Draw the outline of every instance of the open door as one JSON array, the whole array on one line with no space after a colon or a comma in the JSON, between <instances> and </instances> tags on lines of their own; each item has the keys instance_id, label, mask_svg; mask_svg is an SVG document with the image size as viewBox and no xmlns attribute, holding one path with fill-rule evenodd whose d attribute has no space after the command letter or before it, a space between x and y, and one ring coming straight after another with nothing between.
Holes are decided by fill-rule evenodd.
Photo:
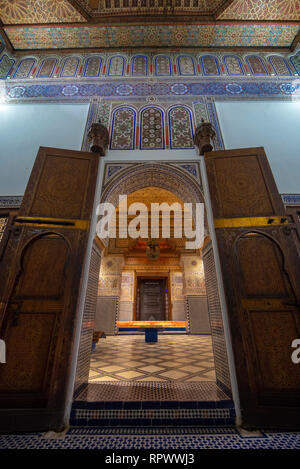
<instances>
[{"instance_id":1,"label":"open door","mask_svg":"<svg viewBox=\"0 0 300 469\"><path fill-rule=\"evenodd\" d=\"M292 220L286 214L263 148L244 149L212 152L205 154L205 161L223 280L229 317L243 422L246 426L300 428L300 365L292 362L292 342L300 337L300 276L299 259L292 234L294 228ZM210 270L208 264L204 273L210 283Z\"/></svg>"},{"instance_id":2,"label":"open door","mask_svg":"<svg viewBox=\"0 0 300 469\"><path fill-rule=\"evenodd\" d=\"M60 429L63 423L70 370L82 272L89 234L94 201L98 167L98 156L91 153L40 147L18 215L10 226L0 260L0 338L5 340L7 351L6 363L0 365L0 431L18 431Z\"/></svg>"}]
</instances>

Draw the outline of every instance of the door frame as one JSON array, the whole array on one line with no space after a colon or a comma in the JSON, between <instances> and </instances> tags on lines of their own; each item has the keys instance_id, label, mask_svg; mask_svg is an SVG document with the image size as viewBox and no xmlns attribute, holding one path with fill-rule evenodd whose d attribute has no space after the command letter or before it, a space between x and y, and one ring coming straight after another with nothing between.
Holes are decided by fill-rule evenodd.
<instances>
[{"instance_id":1,"label":"door frame","mask_svg":"<svg viewBox=\"0 0 300 469\"><path fill-rule=\"evenodd\" d=\"M172 320L172 314L171 293L170 289L171 285L171 280L170 271L166 272L139 272L135 271L134 282L134 301L133 316L133 320L137 320L137 311L138 289L138 284L140 280L158 279L162 279L166 280L166 284L168 289L168 304L167 319L164 320Z\"/></svg>"}]
</instances>

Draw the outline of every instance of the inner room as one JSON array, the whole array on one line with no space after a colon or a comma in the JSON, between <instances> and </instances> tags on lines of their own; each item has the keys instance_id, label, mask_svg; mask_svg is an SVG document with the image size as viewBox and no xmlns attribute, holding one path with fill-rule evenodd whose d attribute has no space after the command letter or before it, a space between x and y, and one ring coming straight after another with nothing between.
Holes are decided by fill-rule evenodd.
<instances>
[{"instance_id":1,"label":"inner room","mask_svg":"<svg viewBox=\"0 0 300 469\"><path fill-rule=\"evenodd\" d=\"M178 223L179 213L170 211L170 238L162 238L162 219L164 215L162 209L159 220L160 237L154 241L149 238L110 238L106 246L103 246L94 330L94 340L89 373L89 383L150 382L188 383L193 382L216 382L216 378L204 274L204 270L201 249L186 249L186 237L174 238L174 224ZM142 203L148 208L148 226L151 227L151 204L160 204L167 202L170 207L175 203L183 208L183 202L175 193L159 187L150 186L131 192L127 197L127 205ZM147 339L151 325L157 329L158 337ZM128 215L128 226L135 216ZM119 229L117 216L117 234Z\"/></svg>"}]
</instances>

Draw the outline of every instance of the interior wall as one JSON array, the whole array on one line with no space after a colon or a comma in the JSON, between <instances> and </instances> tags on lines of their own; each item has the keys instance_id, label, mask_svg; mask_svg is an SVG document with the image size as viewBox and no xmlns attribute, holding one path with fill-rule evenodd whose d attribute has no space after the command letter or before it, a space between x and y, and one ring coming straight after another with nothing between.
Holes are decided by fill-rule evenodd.
<instances>
[{"instance_id":1,"label":"interior wall","mask_svg":"<svg viewBox=\"0 0 300 469\"><path fill-rule=\"evenodd\" d=\"M279 192L292 194L300 193L300 101L290 101L292 102L273 100L262 100L257 101L236 101L216 102L216 107L226 150L227 149L255 147L264 147L277 185Z\"/></svg>"},{"instance_id":2,"label":"interior wall","mask_svg":"<svg viewBox=\"0 0 300 469\"><path fill-rule=\"evenodd\" d=\"M26 187L39 146L47 146L80 151L87 118L89 104L50 104L0 104L0 195L23 195Z\"/></svg>"}]
</instances>

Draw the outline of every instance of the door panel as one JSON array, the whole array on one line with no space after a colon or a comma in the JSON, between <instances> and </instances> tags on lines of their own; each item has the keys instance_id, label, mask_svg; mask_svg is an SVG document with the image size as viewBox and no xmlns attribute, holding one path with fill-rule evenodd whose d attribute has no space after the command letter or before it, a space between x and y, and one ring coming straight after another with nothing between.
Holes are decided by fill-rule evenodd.
<instances>
[{"instance_id":1,"label":"door panel","mask_svg":"<svg viewBox=\"0 0 300 469\"><path fill-rule=\"evenodd\" d=\"M0 337L6 341L7 362L0 367L0 430L4 431L61 429L63 424L71 367L75 329L77 324L82 270L88 242L98 168L98 156L91 153L41 147L38 153L18 215L9 227L0 265Z\"/></svg>"},{"instance_id":2,"label":"door panel","mask_svg":"<svg viewBox=\"0 0 300 469\"><path fill-rule=\"evenodd\" d=\"M292 362L292 341L300 337L300 270L299 259L292 234L294 227L292 220L286 214L266 157L262 148L252 148L206 153L205 158L217 241L230 324L243 422L247 426L297 428L300 424L300 367Z\"/></svg>"}]
</instances>

